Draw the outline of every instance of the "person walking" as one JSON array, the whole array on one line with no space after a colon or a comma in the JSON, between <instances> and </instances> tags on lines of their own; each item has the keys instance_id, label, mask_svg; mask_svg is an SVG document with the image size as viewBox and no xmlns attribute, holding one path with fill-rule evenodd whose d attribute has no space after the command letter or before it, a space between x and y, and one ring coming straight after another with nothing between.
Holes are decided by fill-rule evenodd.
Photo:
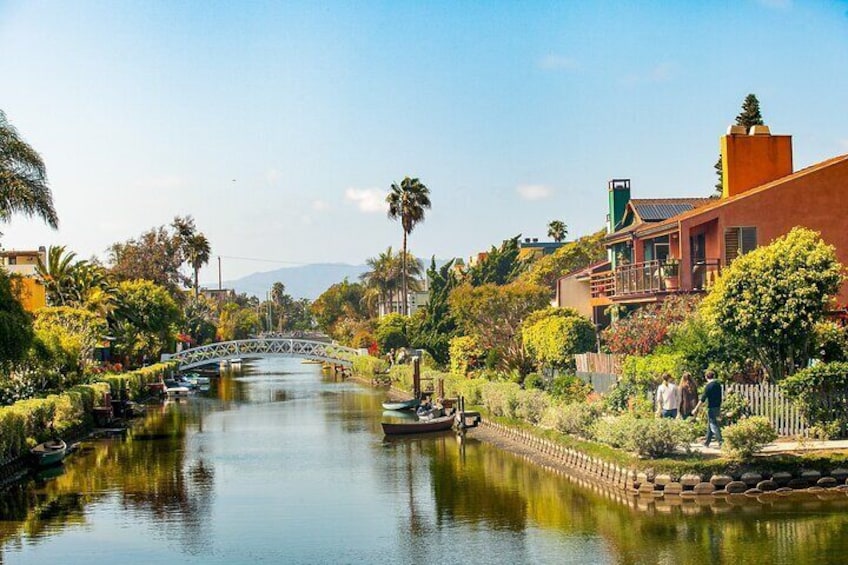
<instances>
[{"instance_id":1,"label":"person walking","mask_svg":"<svg viewBox=\"0 0 848 565\"><path fill-rule=\"evenodd\" d=\"M661 417L673 419L677 417L678 409L680 402L680 394L678 386L672 380L670 374L666 373L662 375L662 384L659 385L656 396L657 412Z\"/></svg>"},{"instance_id":2,"label":"person walking","mask_svg":"<svg viewBox=\"0 0 848 565\"><path fill-rule=\"evenodd\" d=\"M713 437L717 440L719 447L721 447L722 441L719 418L722 401L722 389L720 383L716 380L715 373L711 370L706 370L705 375L707 383L699 401L692 413L695 416L702 405L706 403L707 407L708 423L708 429L704 444L705 448L709 446Z\"/></svg>"},{"instance_id":3,"label":"person walking","mask_svg":"<svg viewBox=\"0 0 848 565\"><path fill-rule=\"evenodd\" d=\"M680 404L679 413L682 419L686 419L691 416L694 409L698 401L698 395L697 386L689 372L684 372L679 385L680 399Z\"/></svg>"}]
</instances>

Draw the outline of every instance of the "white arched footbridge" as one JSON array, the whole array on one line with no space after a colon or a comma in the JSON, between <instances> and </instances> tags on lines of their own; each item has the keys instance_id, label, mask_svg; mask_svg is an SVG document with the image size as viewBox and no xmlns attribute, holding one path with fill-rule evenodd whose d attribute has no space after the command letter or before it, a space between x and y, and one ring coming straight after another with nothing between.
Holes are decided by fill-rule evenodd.
<instances>
[{"instance_id":1,"label":"white arched footbridge","mask_svg":"<svg viewBox=\"0 0 848 565\"><path fill-rule=\"evenodd\" d=\"M173 360L178 362L181 370L233 359L254 359L276 357L297 357L312 360L329 362L338 365L351 366L354 357L362 354L361 350L320 341L275 337L258 338L214 343L184 350L174 354L164 354L161 360Z\"/></svg>"}]
</instances>

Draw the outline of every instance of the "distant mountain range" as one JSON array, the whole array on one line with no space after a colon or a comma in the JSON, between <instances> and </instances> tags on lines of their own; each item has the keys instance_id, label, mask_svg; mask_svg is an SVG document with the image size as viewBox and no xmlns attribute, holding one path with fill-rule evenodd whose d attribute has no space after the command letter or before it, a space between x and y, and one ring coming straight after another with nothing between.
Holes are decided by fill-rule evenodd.
<instances>
[{"instance_id":1,"label":"distant mountain range","mask_svg":"<svg viewBox=\"0 0 848 565\"><path fill-rule=\"evenodd\" d=\"M368 270L367 265L328 264L311 264L293 267L284 267L271 271L254 273L238 279L223 282L224 288L233 288L238 293L244 293L255 296L263 300L275 282L284 283L287 293L296 299L305 298L313 300L319 296L333 284L341 282L346 278L351 282L358 282L360 275ZM215 288L218 286L210 284L206 287Z\"/></svg>"},{"instance_id":2,"label":"distant mountain range","mask_svg":"<svg viewBox=\"0 0 848 565\"><path fill-rule=\"evenodd\" d=\"M292 267L284 267L271 271L254 273L238 279L223 282L224 288L232 288L238 293L244 293L255 296L264 300L272 285L276 282L280 282L285 285L287 294L296 299L305 298L314 300L332 285L341 282L346 278L351 282L359 282L360 275L368 271L368 265L353 265L333 263L321 263ZM446 260L436 259L436 266L440 267L445 264ZM202 285L208 288L217 288L217 283L209 283ZM429 266L429 260L425 264L425 271Z\"/></svg>"}]
</instances>

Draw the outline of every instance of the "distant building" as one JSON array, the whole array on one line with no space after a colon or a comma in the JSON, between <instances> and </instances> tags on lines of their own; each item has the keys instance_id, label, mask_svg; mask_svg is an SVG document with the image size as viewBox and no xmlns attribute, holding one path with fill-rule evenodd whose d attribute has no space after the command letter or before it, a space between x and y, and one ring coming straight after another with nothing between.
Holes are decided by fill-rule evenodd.
<instances>
[{"instance_id":1,"label":"distant building","mask_svg":"<svg viewBox=\"0 0 848 565\"><path fill-rule=\"evenodd\" d=\"M213 302L220 303L230 301L236 297L236 293L234 289L217 289L199 288L199 294L203 296L208 300ZM193 293L193 289L187 292Z\"/></svg>"},{"instance_id":2,"label":"distant building","mask_svg":"<svg viewBox=\"0 0 848 565\"><path fill-rule=\"evenodd\" d=\"M46 306L46 290L43 283L37 273L37 265L39 261L46 262L46 249L43 245L36 250L0 250L0 266L10 274L19 276L12 284L18 298L26 310L32 312Z\"/></svg>"},{"instance_id":3,"label":"distant building","mask_svg":"<svg viewBox=\"0 0 848 565\"><path fill-rule=\"evenodd\" d=\"M546 242L541 242L536 238L524 238L524 240L519 242L519 259L537 259L543 256L552 254L558 249L563 246L566 242L556 242L552 241Z\"/></svg>"},{"instance_id":4,"label":"distant building","mask_svg":"<svg viewBox=\"0 0 848 565\"><path fill-rule=\"evenodd\" d=\"M429 304L430 293L429 289L419 291L411 291L407 293L408 311L408 315L413 315L419 309ZM378 316L382 317L391 313L402 313L402 297L400 291L395 295L393 295L388 303L381 302L378 307Z\"/></svg>"}]
</instances>

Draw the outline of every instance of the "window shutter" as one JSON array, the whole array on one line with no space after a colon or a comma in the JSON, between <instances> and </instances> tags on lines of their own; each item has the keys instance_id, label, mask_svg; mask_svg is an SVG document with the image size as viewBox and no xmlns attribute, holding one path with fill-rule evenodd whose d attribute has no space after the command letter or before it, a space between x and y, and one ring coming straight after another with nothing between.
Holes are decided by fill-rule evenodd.
<instances>
[{"instance_id":1,"label":"window shutter","mask_svg":"<svg viewBox=\"0 0 848 565\"><path fill-rule=\"evenodd\" d=\"M741 233L741 245L740 254L747 253L755 249L757 245L757 234L756 227L745 227L740 229Z\"/></svg>"},{"instance_id":2,"label":"window shutter","mask_svg":"<svg viewBox=\"0 0 848 565\"><path fill-rule=\"evenodd\" d=\"M739 240L739 228L727 228L725 231L725 263L728 265L739 256L740 243Z\"/></svg>"}]
</instances>

